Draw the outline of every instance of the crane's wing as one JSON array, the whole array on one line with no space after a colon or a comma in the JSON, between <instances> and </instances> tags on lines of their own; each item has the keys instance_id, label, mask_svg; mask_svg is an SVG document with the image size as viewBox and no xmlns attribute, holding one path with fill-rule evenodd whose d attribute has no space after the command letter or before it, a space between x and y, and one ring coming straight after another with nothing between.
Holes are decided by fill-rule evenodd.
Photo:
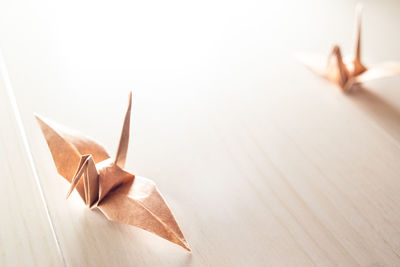
<instances>
[{"instance_id":1,"label":"crane's wing","mask_svg":"<svg viewBox=\"0 0 400 267\"><path fill-rule=\"evenodd\" d=\"M81 155L90 154L96 163L98 163L110 157L102 145L91 139L55 123L39 115L35 115L40 127L49 147L51 153L58 172L62 176L68 181L70 182L74 175L75 171L79 165ZM81 180L77 186L78 192L84 200L84 188Z\"/></svg>"},{"instance_id":2,"label":"crane's wing","mask_svg":"<svg viewBox=\"0 0 400 267\"><path fill-rule=\"evenodd\" d=\"M154 183L150 180L136 175L133 182L129 182L122 185L122 186L111 192L97 206L109 220L124 223L138 227L155 234L190 251L187 243L171 211Z\"/></svg>"},{"instance_id":3,"label":"crane's wing","mask_svg":"<svg viewBox=\"0 0 400 267\"><path fill-rule=\"evenodd\" d=\"M356 77L357 84L358 83L362 83L374 80L386 78L394 76L400 76L400 63L392 62L388 62L386 63L382 63L375 66L370 67L369 69L360 75Z\"/></svg>"}]
</instances>

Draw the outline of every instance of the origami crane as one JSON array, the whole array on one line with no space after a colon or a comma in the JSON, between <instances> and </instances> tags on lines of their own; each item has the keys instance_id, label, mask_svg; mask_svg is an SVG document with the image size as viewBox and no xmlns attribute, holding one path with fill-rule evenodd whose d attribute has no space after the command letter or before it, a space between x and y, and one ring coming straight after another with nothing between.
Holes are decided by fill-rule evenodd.
<instances>
[{"instance_id":1,"label":"origami crane","mask_svg":"<svg viewBox=\"0 0 400 267\"><path fill-rule=\"evenodd\" d=\"M124 170L129 141L132 94L130 93L128 106L124 121L119 144L115 159L111 158L102 145L91 139L52 122L42 117L35 115L46 140L58 172L62 176L71 184L67 198L75 188L87 206L92 209L97 208L110 220L132 225L153 233L190 251L189 247L176 221L164 199L153 182L148 179L134 175Z\"/></svg>"},{"instance_id":2,"label":"origami crane","mask_svg":"<svg viewBox=\"0 0 400 267\"><path fill-rule=\"evenodd\" d=\"M343 59L341 51L338 45L334 46L331 53L328 58L328 62L325 68L320 66L312 59L322 58L318 56L299 56L298 59L311 70L317 74L337 84L345 91L350 91L354 85L369 81L388 77L398 75L400 75L400 63L388 62L369 67L366 67L361 60L361 14L362 8L359 4L356 9L355 38L355 51L353 57L350 57Z\"/></svg>"}]
</instances>

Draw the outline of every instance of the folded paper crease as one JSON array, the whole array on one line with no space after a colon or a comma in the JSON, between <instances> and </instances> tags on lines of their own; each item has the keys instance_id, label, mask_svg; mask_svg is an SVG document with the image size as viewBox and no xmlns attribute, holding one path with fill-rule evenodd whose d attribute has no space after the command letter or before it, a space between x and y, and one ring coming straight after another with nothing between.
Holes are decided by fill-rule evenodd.
<instances>
[{"instance_id":1,"label":"folded paper crease","mask_svg":"<svg viewBox=\"0 0 400 267\"><path fill-rule=\"evenodd\" d=\"M35 115L49 148L58 173L71 184L67 197L76 189L86 205L92 208L97 208L110 220L135 226L155 234L190 251L189 247L171 211L163 197L158 190L154 182L146 178L133 175L124 169L129 142L130 123L132 100L132 95L130 92L127 111L125 115L120 139L115 159L112 159L100 143L36 114Z\"/></svg>"}]
</instances>

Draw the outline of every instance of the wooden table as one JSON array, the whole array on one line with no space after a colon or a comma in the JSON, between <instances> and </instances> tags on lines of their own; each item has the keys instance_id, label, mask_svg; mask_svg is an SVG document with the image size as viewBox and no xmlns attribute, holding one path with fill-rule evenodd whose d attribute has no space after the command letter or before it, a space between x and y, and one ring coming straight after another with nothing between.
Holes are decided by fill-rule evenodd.
<instances>
[{"instance_id":1,"label":"wooden table","mask_svg":"<svg viewBox=\"0 0 400 267\"><path fill-rule=\"evenodd\" d=\"M312 51L327 54L336 40L347 53L351 52L355 1L284 1L273 3L254 1L147 1L143 3L127 1L39 1L14 0L0 2L0 45L3 56L0 60L0 224L0 266L358 266L400 266L400 78L395 78L366 84L364 89L350 95L344 94L333 85L315 76L293 60L294 53ZM192 254L158 237L131 226L110 222L99 212L88 210L76 194L65 200L68 185L57 173L44 139L33 117L36 112L100 140L113 155L116 149L129 90L133 90L132 142L128 154L127 169L138 175L152 178L166 198L193 250ZM396 1L377 1L365 3L363 22L363 53L368 64L385 59L400 60L400 4Z\"/></svg>"}]
</instances>

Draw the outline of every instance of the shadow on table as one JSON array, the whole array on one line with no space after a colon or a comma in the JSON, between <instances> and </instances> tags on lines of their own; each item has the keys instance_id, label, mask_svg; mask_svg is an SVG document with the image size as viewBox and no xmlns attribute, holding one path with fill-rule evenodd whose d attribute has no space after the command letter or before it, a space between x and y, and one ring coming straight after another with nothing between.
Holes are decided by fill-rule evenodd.
<instances>
[{"instance_id":1,"label":"shadow on table","mask_svg":"<svg viewBox=\"0 0 400 267\"><path fill-rule=\"evenodd\" d=\"M390 103L384 98L369 90L364 87L358 87L355 91L351 93L350 100L354 103L364 111L368 116L372 118L375 123L381 127L388 133L398 141L400 141L400 105L396 106Z\"/></svg>"},{"instance_id":2,"label":"shadow on table","mask_svg":"<svg viewBox=\"0 0 400 267\"><path fill-rule=\"evenodd\" d=\"M155 266L177 266L179 267L190 266L192 262L192 254L188 253L182 248L163 239L153 234L132 226L110 221L99 211L95 209L91 210L87 209L79 215L80 229L75 229L75 233L81 241L77 243L76 236L70 236L67 242L73 244L76 250L83 254L87 254L79 259L67 259L67 263L74 265L78 265L82 263L90 263L91 266L134 266L138 265Z\"/></svg>"}]
</instances>

